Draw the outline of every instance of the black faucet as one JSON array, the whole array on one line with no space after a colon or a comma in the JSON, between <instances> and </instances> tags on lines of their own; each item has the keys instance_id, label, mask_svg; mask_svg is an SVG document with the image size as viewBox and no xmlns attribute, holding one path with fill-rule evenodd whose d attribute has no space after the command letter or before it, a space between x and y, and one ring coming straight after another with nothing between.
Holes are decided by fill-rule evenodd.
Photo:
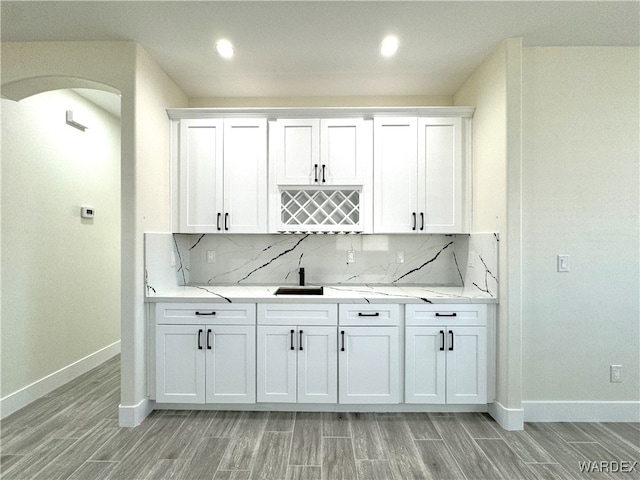
<instances>
[{"instance_id":1,"label":"black faucet","mask_svg":"<svg viewBox=\"0 0 640 480\"><path fill-rule=\"evenodd\" d=\"M301 267L299 270L299 286L305 286L305 269Z\"/></svg>"}]
</instances>

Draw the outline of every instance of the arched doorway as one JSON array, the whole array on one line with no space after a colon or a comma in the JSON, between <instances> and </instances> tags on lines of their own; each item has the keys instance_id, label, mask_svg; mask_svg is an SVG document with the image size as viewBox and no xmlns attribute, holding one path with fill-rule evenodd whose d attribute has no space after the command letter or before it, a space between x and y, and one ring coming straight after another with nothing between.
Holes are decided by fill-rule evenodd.
<instances>
[{"instance_id":1,"label":"arched doorway","mask_svg":"<svg viewBox=\"0 0 640 480\"><path fill-rule=\"evenodd\" d=\"M2 413L4 417L119 352L120 345L121 173L119 96L114 88L91 81L67 77L43 77L28 79L2 86L2 213ZM89 127L84 131L66 123L66 111L71 111L74 120ZM93 207L95 218L85 218L81 216L82 206Z\"/></svg>"}]
</instances>

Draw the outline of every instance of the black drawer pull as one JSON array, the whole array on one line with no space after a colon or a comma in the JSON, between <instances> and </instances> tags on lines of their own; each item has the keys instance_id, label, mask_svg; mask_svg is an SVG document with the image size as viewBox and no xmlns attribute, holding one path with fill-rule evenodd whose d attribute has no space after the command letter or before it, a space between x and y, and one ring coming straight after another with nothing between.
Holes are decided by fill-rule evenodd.
<instances>
[{"instance_id":1,"label":"black drawer pull","mask_svg":"<svg viewBox=\"0 0 640 480\"><path fill-rule=\"evenodd\" d=\"M359 312L358 315L360 317L376 317L380 316L380 314L379 312L375 312L369 313Z\"/></svg>"},{"instance_id":2,"label":"black drawer pull","mask_svg":"<svg viewBox=\"0 0 640 480\"><path fill-rule=\"evenodd\" d=\"M218 231L221 231L220 221L221 217L221 213L218 213L217 216L216 226Z\"/></svg>"},{"instance_id":3,"label":"black drawer pull","mask_svg":"<svg viewBox=\"0 0 640 480\"><path fill-rule=\"evenodd\" d=\"M326 165L323 164L322 167L322 183L325 183L326 181L325 177L325 173Z\"/></svg>"},{"instance_id":4,"label":"black drawer pull","mask_svg":"<svg viewBox=\"0 0 640 480\"><path fill-rule=\"evenodd\" d=\"M212 331L213 330L209 329L207 331L207 337L206 341L207 349L211 350L212 349L211 342L211 335Z\"/></svg>"},{"instance_id":5,"label":"black drawer pull","mask_svg":"<svg viewBox=\"0 0 640 480\"><path fill-rule=\"evenodd\" d=\"M420 230L423 231L424 229L424 213L422 212L420 213L421 221L421 225Z\"/></svg>"},{"instance_id":6,"label":"black drawer pull","mask_svg":"<svg viewBox=\"0 0 640 480\"><path fill-rule=\"evenodd\" d=\"M415 231L416 231L417 227L417 216L416 212L414 212L412 213L413 219L413 225L412 230Z\"/></svg>"},{"instance_id":7,"label":"black drawer pull","mask_svg":"<svg viewBox=\"0 0 640 480\"><path fill-rule=\"evenodd\" d=\"M290 337L291 341L290 350L295 350L294 343L294 336L295 332L296 331L292 330L290 332Z\"/></svg>"},{"instance_id":8,"label":"black drawer pull","mask_svg":"<svg viewBox=\"0 0 640 480\"><path fill-rule=\"evenodd\" d=\"M448 350L451 351L455 350L454 349L454 335L452 330L449 330L450 339L451 339L450 345Z\"/></svg>"},{"instance_id":9,"label":"black drawer pull","mask_svg":"<svg viewBox=\"0 0 640 480\"><path fill-rule=\"evenodd\" d=\"M201 350L203 349L201 342L201 336L204 330L200 329L198 331L198 349Z\"/></svg>"},{"instance_id":10,"label":"black drawer pull","mask_svg":"<svg viewBox=\"0 0 640 480\"><path fill-rule=\"evenodd\" d=\"M303 340L302 335L303 337L303 332L304 331L300 330L299 335L300 335L299 342L299 350L302 351L303 349Z\"/></svg>"},{"instance_id":11,"label":"black drawer pull","mask_svg":"<svg viewBox=\"0 0 640 480\"><path fill-rule=\"evenodd\" d=\"M457 315L457 313L450 313L446 314L444 313L436 312L435 315L437 317L456 317Z\"/></svg>"},{"instance_id":12,"label":"black drawer pull","mask_svg":"<svg viewBox=\"0 0 640 480\"><path fill-rule=\"evenodd\" d=\"M319 182L318 177L318 164L315 164L314 167L314 180L317 184L318 180Z\"/></svg>"},{"instance_id":13,"label":"black drawer pull","mask_svg":"<svg viewBox=\"0 0 640 480\"><path fill-rule=\"evenodd\" d=\"M216 314L216 312L215 311L209 312L203 312L197 311L194 313L198 316L215 316Z\"/></svg>"},{"instance_id":14,"label":"black drawer pull","mask_svg":"<svg viewBox=\"0 0 640 480\"><path fill-rule=\"evenodd\" d=\"M224 222L224 227L225 231L227 231L229 230L228 221L229 217L229 213L225 213Z\"/></svg>"},{"instance_id":15,"label":"black drawer pull","mask_svg":"<svg viewBox=\"0 0 640 480\"><path fill-rule=\"evenodd\" d=\"M440 351L444 351L445 349L445 334L444 330L440 330L441 342Z\"/></svg>"},{"instance_id":16,"label":"black drawer pull","mask_svg":"<svg viewBox=\"0 0 640 480\"><path fill-rule=\"evenodd\" d=\"M344 339L345 331L341 331L341 336L342 342L341 351L345 351L345 341Z\"/></svg>"}]
</instances>

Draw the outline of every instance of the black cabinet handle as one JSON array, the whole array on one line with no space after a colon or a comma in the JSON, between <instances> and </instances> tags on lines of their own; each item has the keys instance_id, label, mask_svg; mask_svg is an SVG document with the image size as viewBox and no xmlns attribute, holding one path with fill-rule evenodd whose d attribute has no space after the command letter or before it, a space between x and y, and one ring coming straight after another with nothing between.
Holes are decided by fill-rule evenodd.
<instances>
[{"instance_id":1,"label":"black cabinet handle","mask_svg":"<svg viewBox=\"0 0 640 480\"><path fill-rule=\"evenodd\" d=\"M220 223L221 217L221 213L218 213L217 215L216 226L218 231L222 230L221 229Z\"/></svg>"},{"instance_id":2,"label":"black cabinet handle","mask_svg":"<svg viewBox=\"0 0 640 480\"><path fill-rule=\"evenodd\" d=\"M290 337L291 341L290 350L295 350L294 343L294 336L295 332L296 331L292 330L290 332Z\"/></svg>"},{"instance_id":3,"label":"black cabinet handle","mask_svg":"<svg viewBox=\"0 0 640 480\"><path fill-rule=\"evenodd\" d=\"M423 231L424 229L424 213L422 212L420 213L421 221L421 225L420 230Z\"/></svg>"},{"instance_id":4,"label":"black cabinet handle","mask_svg":"<svg viewBox=\"0 0 640 480\"><path fill-rule=\"evenodd\" d=\"M198 331L198 349L201 350L203 349L201 342L201 336L204 330L200 329Z\"/></svg>"},{"instance_id":5,"label":"black cabinet handle","mask_svg":"<svg viewBox=\"0 0 640 480\"><path fill-rule=\"evenodd\" d=\"M302 335L303 337L303 332L304 331L300 330L299 335L300 335L299 342L299 350L302 351L303 349L303 340Z\"/></svg>"},{"instance_id":6,"label":"black cabinet handle","mask_svg":"<svg viewBox=\"0 0 640 480\"><path fill-rule=\"evenodd\" d=\"M314 167L314 181L317 183L319 181L318 176L318 164L315 164Z\"/></svg>"},{"instance_id":7,"label":"black cabinet handle","mask_svg":"<svg viewBox=\"0 0 640 480\"><path fill-rule=\"evenodd\" d=\"M341 331L341 338L342 342L341 351L345 351L345 341L344 339L345 331Z\"/></svg>"},{"instance_id":8,"label":"black cabinet handle","mask_svg":"<svg viewBox=\"0 0 640 480\"><path fill-rule=\"evenodd\" d=\"M378 312L364 313L366 312L359 312L358 315L360 317L376 317L380 316L380 313Z\"/></svg>"},{"instance_id":9,"label":"black cabinet handle","mask_svg":"<svg viewBox=\"0 0 640 480\"><path fill-rule=\"evenodd\" d=\"M457 315L457 313L456 312L450 313L445 314L445 313L436 312L435 315L437 317L456 317Z\"/></svg>"},{"instance_id":10,"label":"black cabinet handle","mask_svg":"<svg viewBox=\"0 0 640 480\"><path fill-rule=\"evenodd\" d=\"M450 345L448 350L451 351L455 350L454 349L454 335L452 330L449 330L450 340L451 340Z\"/></svg>"},{"instance_id":11,"label":"black cabinet handle","mask_svg":"<svg viewBox=\"0 0 640 480\"><path fill-rule=\"evenodd\" d=\"M216 314L216 312L215 311L209 312L203 312L197 311L195 312L196 316L215 316Z\"/></svg>"},{"instance_id":12,"label":"black cabinet handle","mask_svg":"<svg viewBox=\"0 0 640 480\"><path fill-rule=\"evenodd\" d=\"M206 341L207 349L211 350L212 348L210 341L210 338L212 331L213 330L209 329L207 331L207 337Z\"/></svg>"},{"instance_id":13,"label":"black cabinet handle","mask_svg":"<svg viewBox=\"0 0 640 480\"><path fill-rule=\"evenodd\" d=\"M229 213L225 213L224 222L224 227L225 231L227 231L229 230L228 221L229 217Z\"/></svg>"},{"instance_id":14,"label":"black cabinet handle","mask_svg":"<svg viewBox=\"0 0 640 480\"><path fill-rule=\"evenodd\" d=\"M324 183L326 182L325 173L326 165L323 164L322 167L322 183Z\"/></svg>"},{"instance_id":15,"label":"black cabinet handle","mask_svg":"<svg viewBox=\"0 0 640 480\"><path fill-rule=\"evenodd\" d=\"M416 212L414 212L412 213L413 219L413 225L412 230L415 231L416 231L417 227L417 216Z\"/></svg>"},{"instance_id":16,"label":"black cabinet handle","mask_svg":"<svg viewBox=\"0 0 640 480\"><path fill-rule=\"evenodd\" d=\"M439 350L442 351L446 350L445 349L445 334L444 330L440 330L441 340L441 345Z\"/></svg>"}]
</instances>

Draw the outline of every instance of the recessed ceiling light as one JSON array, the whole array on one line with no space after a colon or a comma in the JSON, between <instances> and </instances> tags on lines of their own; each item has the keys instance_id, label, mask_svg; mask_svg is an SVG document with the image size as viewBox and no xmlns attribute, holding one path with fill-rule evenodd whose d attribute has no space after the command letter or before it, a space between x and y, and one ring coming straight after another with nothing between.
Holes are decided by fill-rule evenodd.
<instances>
[{"instance_id":1,"label":"recessed ceiling light","mask_svg":"<svg viewBox=\"0 0 640 480\"><path fill-rule=\"evenodd\" d=\"M383 56L388 57L393 56L396 52L398 48L398 39L394 36L387 36L380 45L380 52Z\"/></svg>"},{"instance_id":2,"label":"recessed ceiling light","mask_svg":"<svg viewBox=\"0 0 640 480\"><path fill-rule=\"evenodd\" d=\"M217 42L215 48L219 55L224 58L231 58L234 54L234 50L233 46L230 41L224 39Z\"/></svg>"}]
</instances>

